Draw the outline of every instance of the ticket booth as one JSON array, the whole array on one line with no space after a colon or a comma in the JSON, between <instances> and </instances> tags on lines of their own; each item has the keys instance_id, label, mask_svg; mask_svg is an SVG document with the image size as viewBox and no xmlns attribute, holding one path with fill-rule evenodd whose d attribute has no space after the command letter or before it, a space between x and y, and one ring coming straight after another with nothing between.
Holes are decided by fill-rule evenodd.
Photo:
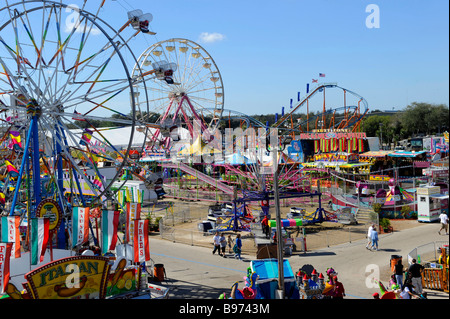
<instances>
[{"instance_id":1,"label":"ticket booth","mask_svg":"<svg viewBox=\"0 0 450 319\"><path fill-rule=\"evenodd\" d=\"M417 197L418 219L419 222L433 222L439 220L439 216L442 211L442 205L441 201L444 201L448 202L448 194L440 194L440 186L425 186L417 188Z\"/></svg>"}]
</instances>

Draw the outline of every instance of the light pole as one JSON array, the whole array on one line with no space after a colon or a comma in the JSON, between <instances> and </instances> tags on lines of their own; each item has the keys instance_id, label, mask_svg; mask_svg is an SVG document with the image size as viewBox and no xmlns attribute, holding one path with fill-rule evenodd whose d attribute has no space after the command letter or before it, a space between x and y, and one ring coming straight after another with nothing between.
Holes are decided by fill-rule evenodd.
<instances>
[{"instance_id":1,"label":"light pole","mask_svg":"<svg viewBox=\"0 0 450 319\"><path fill-rule=\"evenodd\" d=\"M284 261L283 263L284 250L282 232L281 218L281 214L279 196L278 173L278 152L283 152L286 145L290 144L292 140L292 136L287 136L282 139L281 147L282 147L280 151L277 144L274 148L273 156L274 180L274 195L276 214L276 227L277 249L278 271L278 282L277 299L285 299L284 282Z\"/></svg>"},{"instance_id":2,"label":"light pole","mask_svg":"<svg viewBox=\"0 0 450 319\"><path fill-rule=\"evenodd\" d=\"M380 134L381 146L381 150L383 150L383 143L382 132L382 128L383 124L381 121L379 124L380 130Z\"/></svg>"}]
</instances>

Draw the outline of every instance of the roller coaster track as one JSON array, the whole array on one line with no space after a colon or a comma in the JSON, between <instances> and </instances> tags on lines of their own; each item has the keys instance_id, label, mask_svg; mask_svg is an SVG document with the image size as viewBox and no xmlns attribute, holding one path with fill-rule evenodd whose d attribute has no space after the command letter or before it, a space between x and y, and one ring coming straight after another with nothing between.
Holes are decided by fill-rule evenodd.
<instances>
[{"instance_id":1,"label":"roller coaster track","mask_svg":"<svg viewBox=\"0 0 450 319\"><path fill-rule=\"evenodd\" d=\"M333 127L336 128L340 128L352 126L356 126L368 112L368 103L363 97L358 94L354 92L339 86L335 83L323 83L313 88L311 92L294 106L292 110L288 113L281 117L272 127L280 128L281 125L286 122L289 117L300 109L311 98L316 94L323 91L326 88L337 88L342 90L353 95L358 98L359 98L358 107L354 106L349 107L349 106L338 108L333 110L329 110L320 114L314 116L315 119L319 116L323 116L339 110L347 110L352 107L355 111L351 118L344 122L340 122L340 127ZM359 103L361 101L364 107L364 111L361 115ZM300 126L299 124L295 126L298 128Z\"/></svg>"}]
</instances>

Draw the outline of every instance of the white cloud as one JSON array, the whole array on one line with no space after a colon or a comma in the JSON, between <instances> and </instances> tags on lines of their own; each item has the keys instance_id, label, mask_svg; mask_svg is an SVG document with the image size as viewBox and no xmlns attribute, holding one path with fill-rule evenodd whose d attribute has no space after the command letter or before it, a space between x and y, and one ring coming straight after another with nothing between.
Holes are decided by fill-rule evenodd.
<instances>
[{"instance_id":1,"label":"white cloud","mask_svg":"<svg viewBox=\"0 0 450 319\"><path fill-rule=\"evenodd\" d=\"M225 39L225 35L218 33L214 33L202 32L199 37L199 42L208 43L212 43L224 40Z\"/></svg>"}]
</instances>

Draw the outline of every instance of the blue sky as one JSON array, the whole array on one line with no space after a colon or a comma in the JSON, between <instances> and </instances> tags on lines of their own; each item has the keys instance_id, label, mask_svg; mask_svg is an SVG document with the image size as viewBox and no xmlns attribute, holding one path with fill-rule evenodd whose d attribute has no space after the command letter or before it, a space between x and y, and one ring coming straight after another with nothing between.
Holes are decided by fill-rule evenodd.
<instances>
[{"instance_id":1,"label":"blue sky","mask_svg":"<svg viewBox=\"0 0 450 319\"><path fill-rule=\"evenodd\" d=\"M175 38L185 38L199 43L206 49L218 65L224 84L225 108L242 112L249 115L258 114L280 113L283 106L288 111L290 99L297 100L297 92L304 96L307 84L320 73L326 73L325 82L336 82L341 86L359 94L367 100L370 110L400 110L413 101L449 104L449 2L445 0L308 0L178 0L164 1L108 0L99 16L117 29L123 24L128 10L140 9L153 15L151 29L157 32L156 36L140 35L129 43L137 56L155 42ZM380 28L366 28L366 8L370 3L379 6ZM327 108L343 107L342 92L328 92L327 97ZM323 101L321 97L316 97L311 106L318 110L322 108ZM63 0L68 4L80 1ZM210 36L202 38L205 33Z\"/></svg>"},{"instance_id":2,"label":"blue sky","mask_svg":"<svg viewBox=\"0 0 450 319\"><path fill-rule=\"evenodd\" d=\"M152 29L157 32L156 39L163 40L173 37L184 37L200 43L211 55L217 64L223 78L225 94L225 108L255 114L280 112L282 106L288 107L291 98L296 99L298 90L304 95L306 84L320 72L326 74L325 81L334 82L363 96L369 102L369 109L402 109L413 101L449 104L449 4L447 0L416 1L382 0L320 0L310 1L296 0L260 1L252 0L181 0L144 2L128 0L119 2L125 7L132 6L153 14ZM366 28L367 13L365 8L370 4L378 4L380 15L380 28ZM214 42L201 41L200 36L203 32L219 34L223 37ZM335 106L343 106L339 98Z\"/></svg>"}]
</instances>

